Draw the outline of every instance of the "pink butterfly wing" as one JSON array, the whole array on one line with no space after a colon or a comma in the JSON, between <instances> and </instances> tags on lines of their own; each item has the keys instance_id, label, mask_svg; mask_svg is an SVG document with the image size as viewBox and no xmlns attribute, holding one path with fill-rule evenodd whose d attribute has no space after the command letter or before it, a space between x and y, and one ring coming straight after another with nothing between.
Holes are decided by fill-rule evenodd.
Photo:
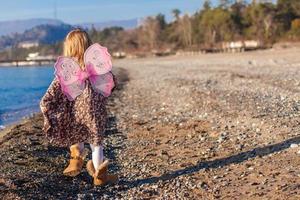
<instances>
[{"instance_id":1,"label":"pink butterfly wing","mask_svg":"<svg viewBox=\"0 0 300 200\"><path fill-rule=\"evenodd\" d=\"M106 97L110 96L111 94L111 92L115 85L114 83L113 76L111 72L108 72L108 73L100 75L93 75L89 77L89 79L95 91L101 94Z\"/></svg>"},{"instance_id":2,"label":"pink butterfly wing","mask_svg":"<svg viewBox=\"0 0 300 200\"><path fill-rule=\"evenodd\" d=\"M54 66L55 67L55 71L54 73L57 77L61 85L62 91L67 97L70 101L74 100L78 95L80 95L85 87L85 84L78 79L79 74L80 75L81 71L80 67L76 61L70 58L66 57L59 57L56 62Z\"/></svg>"},{"instance_id":3,"label":"pink butterfly wing","mask_svg":"<svg viewBox=\"0 0 300 200\"><path fill-rule=\"evenodd\" d=\"M112 65L111 56L108 51L106 47L104 47L97 43L91 45L86 51L84 55L84 61L87 68L90 72L90 73L99 75L101 74L105 74L112 70Z\"/></svg>"}]
</instances>

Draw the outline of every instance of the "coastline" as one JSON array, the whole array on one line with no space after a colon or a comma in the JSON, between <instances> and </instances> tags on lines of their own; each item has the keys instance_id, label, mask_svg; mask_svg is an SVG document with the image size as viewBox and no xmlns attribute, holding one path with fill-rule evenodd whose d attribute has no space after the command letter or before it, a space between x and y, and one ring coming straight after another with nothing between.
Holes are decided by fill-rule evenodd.
<instances>
[{"instance_id":1,"label":"coastline","mask_svg":"<svg viewBox=\"0 0 300 200\"><path fill-rule=\"evenodd\" d=\"M0 67L12 67L10 66L17 67L26 67L37 66L44 67L42 66L47 66L51 65L55 63L54 61L19 61L7 62L1 61L0 63Z\"/></svg>"},{"instance_id":2,"label":"coastline","mask_svg":"<svg viewBox=\"0 0 300 200\"><path fill-rule=\"evenodd\" d=\"M0 129L0 140L7 134L16 126L20 124L22 124L22 122L17 122L17 123L6 126L5 125L3 129Z\"/></svg>"},{"instance_id":3,"label":"coastline","mask_svg":"<svg viewBox=\"0 0 300 200\"><path fill-rule=\"evenodd\" d=\"M20 120L7 125L4 125L5 128L0 130L0 146L3 141L4 138L5 140L5 136L9 135L12 131L14 129L18 127L23 126L26 124L31 124L38 120L39 117L40 119L42 115L41 112L36 112L38 113L35 113L31 116L27 116Z\"/></svg>"},{"instance_id":4,"label":"coastline","mask_svg":"<svg viewBox=\"0 0 300 200\"><path fill-rule=\"evenodd\" d=\"M156 58L156 59L180 56L189 56L208 55L212 55L226 53L230 53L228 52L219 51L215 52L207 52L199 50L197 51L179 51L172 54L157 55L155 54L145 54L144 56L134 55L128 55L130 56L124 58L122 57L113 57L115 61L116 60L124 60L145 59L151 59ZM54 65L56 60L23 60L21 61L9 61L11 62L0 61L0 68L3 67L12 67L10 66L17 67L26 67L37 66L42 67L52 65ZM265 50L266 49L254 49L256 50L248 51L249 52L257 52ZM244 52L235 52L239 54Z\"/></svg>"},{"instance_id":5,"label":"coastline","mask_svg":"<svg viewBox=\"0 0 300 200\"><path fill-rule=\"evenodd\" d=\"M31 116L27 116L22 119L15 122L11 123L7 125L3 125L4 127L4 128L0 130L0 141L15 128L19 126L21 126L29 122L31 122L37 119L41 114L42 113L38 112L36 113L35 113Z\"/></svg>"},{"instance_id":6,"label":"coastline","mask_svg":"<svg viewBox=\"0 0 300 200\"><path fill-rule=\"evenodd\" d=\"M35 66L40 67L47 67L53 65L54 63L38 64L30 64L26 63L19 65L18 65L11 63L0 63L0 68L4 68L9 67L7 68L12 67L37 67Z\"/></svg>"}]
</instances>

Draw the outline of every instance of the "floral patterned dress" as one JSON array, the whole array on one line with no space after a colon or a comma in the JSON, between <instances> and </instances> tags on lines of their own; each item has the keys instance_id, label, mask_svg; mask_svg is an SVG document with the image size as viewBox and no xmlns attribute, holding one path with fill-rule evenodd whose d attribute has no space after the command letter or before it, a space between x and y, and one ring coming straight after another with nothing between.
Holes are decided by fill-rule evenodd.
<instances>
[{"instance_id":1,"label":"floral patterned dress","mask_svg":"<svg viewBox=\"0 0 300 200\"><path fill-rule=\"evenodd\" d=\"M47 137L52 144L63 147L67 147L80 142L84 142L96 145L101 145L105 128L107 116L106 105L107 98L94 91L89 81L87 81L86 87L81 95L80 95L73 101L69 101L60 88L60 84L57 78L54 78L46 93L43 97L40 103L40 107L44 117L44 125L43 130L46 134Z\"/></svg>"}]
</instances>

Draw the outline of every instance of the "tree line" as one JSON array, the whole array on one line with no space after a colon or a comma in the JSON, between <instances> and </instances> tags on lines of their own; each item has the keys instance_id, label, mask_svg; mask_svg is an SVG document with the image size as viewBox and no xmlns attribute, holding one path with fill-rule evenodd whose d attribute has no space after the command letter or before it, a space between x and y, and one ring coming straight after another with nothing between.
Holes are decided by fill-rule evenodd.
<instances>
[{"instance_id":1,"label":"tree line","mask_svg":"<svg viewBox=\"0 0 300 200\"><path fill-rule=\"evenodd\" d=\"M144 50L165 48L180 49L194 49L209 48L225 41L250 40L258 40L267 45L284 40L299 40L300 36L300 0L279 0L275 3L265 0L254 0L249 3L242 0L220 0L218 7L212 7L210 1L206 0L199 11L192 15L182 14L180 10L176 9L172 11L174 19L171 23L167 23L164 15L160 14L156 16L151 16L144 19L140 27L134 30L128 31L119 31L123 48L127 48Z\"/></svg>"}]
</instances>

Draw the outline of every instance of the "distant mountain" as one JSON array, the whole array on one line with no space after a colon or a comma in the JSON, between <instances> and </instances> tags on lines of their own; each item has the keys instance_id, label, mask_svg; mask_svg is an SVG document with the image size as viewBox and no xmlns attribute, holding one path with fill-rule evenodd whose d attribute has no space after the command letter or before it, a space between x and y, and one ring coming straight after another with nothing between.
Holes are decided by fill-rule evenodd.
<instances>
[{"instance_id":1,"label":"distant mountain","mask_svg":"<svg viewBox=\"0 0 300 200\"><path fill-rule=\"evenodd\" d=\"M138 25L138 19L131 19L127 20L117 20L101 22L89 23L76 24L78 25L75 25L86 29L91 29L93 27L99 30L109 27L121 27L125 29L129 29L136 28Z\"/></svg>"},{"instance_id":2,"label":"distant mountain","mask_svg":"<svg viewBox=\"0 0 300 200\"><path fill-rule=\"evenodd\" d=\"M59 20L51 19L36 18L36 19L17 20L9 21L0 21L0 36L7 35L14 33L23 33L24 31L32 28L39 25L60 25L65 24L65 23ZM138 23L138 19L131 19L127 20L118 20L102 22L88 23L84 23L75 25L73 26L78 26L84 28L90 29L93 25L96 29L101 29L114 26L122 27L125 29L129 29L137 27Z\"/></svg>"},{"instance_id":3,"label":"distant mountain","mask_svg":"<svg viewBox=\"0 0 300 200\"><path fill-rule=\"evenodd\" d=\"M63 40L69 31L73 29L73 26L72 26L68 24L61 24L59 25L40 25L28 30L27 30L22 34L21 35L21 40L26 41L36 41L40 43L48 44L52 44L57 42Z\"/></svg>"},{"instance_id":4,"label":"distant mountain","mask_svg":"<svg viewBox=\"0 0 300 200\"><path fill-rule=\"evenodd\" d=\"M49 19L27 19L29 20L0 21L0 50L2 50L13 46L17 46L19 43L26 42L34 42L46 44L52 44L58 41L63 40L68 32L75 27L81 27L86 29L90 29L94 27L99 30L109 27L117 26L126 29L136 28L138 25L138 19L122 20L110 21L106 22L86 23L74 25L67 24L59 20Z\"/></svg>"},{"instance_id":5,"label":"distant mountain","mask_svg":"<svg viewBox=\"0 0 300 200\"><path fill-rule=\"evenodd\" d=\"M27 30L23 33L9 34L11 35L1 36L0 39L0 49L4 49L8 47L15 46L22 42L36 42L46 44L53 44L59 41L62 41L65 37L68 32L73 29L73 26L66 24L55 25L51 25L47 24L48 25L39 25Z\"/></svg>"},{"instance_id":6,"label":"distant mountain","mask_svg":"<svg viewBox=\"0 0 300 200\"><path fill-rule=\"evenodd\" d=\"M59 25L64 24L62 21L53 19L48 19L39 18L35 19L18 20L8 21L0 21L0 36L4 35L8 35L14 33L23 33L24 31L32 28L39 25L46 25L44 24L51 25Z\"/></svg>"}]
</instances>

